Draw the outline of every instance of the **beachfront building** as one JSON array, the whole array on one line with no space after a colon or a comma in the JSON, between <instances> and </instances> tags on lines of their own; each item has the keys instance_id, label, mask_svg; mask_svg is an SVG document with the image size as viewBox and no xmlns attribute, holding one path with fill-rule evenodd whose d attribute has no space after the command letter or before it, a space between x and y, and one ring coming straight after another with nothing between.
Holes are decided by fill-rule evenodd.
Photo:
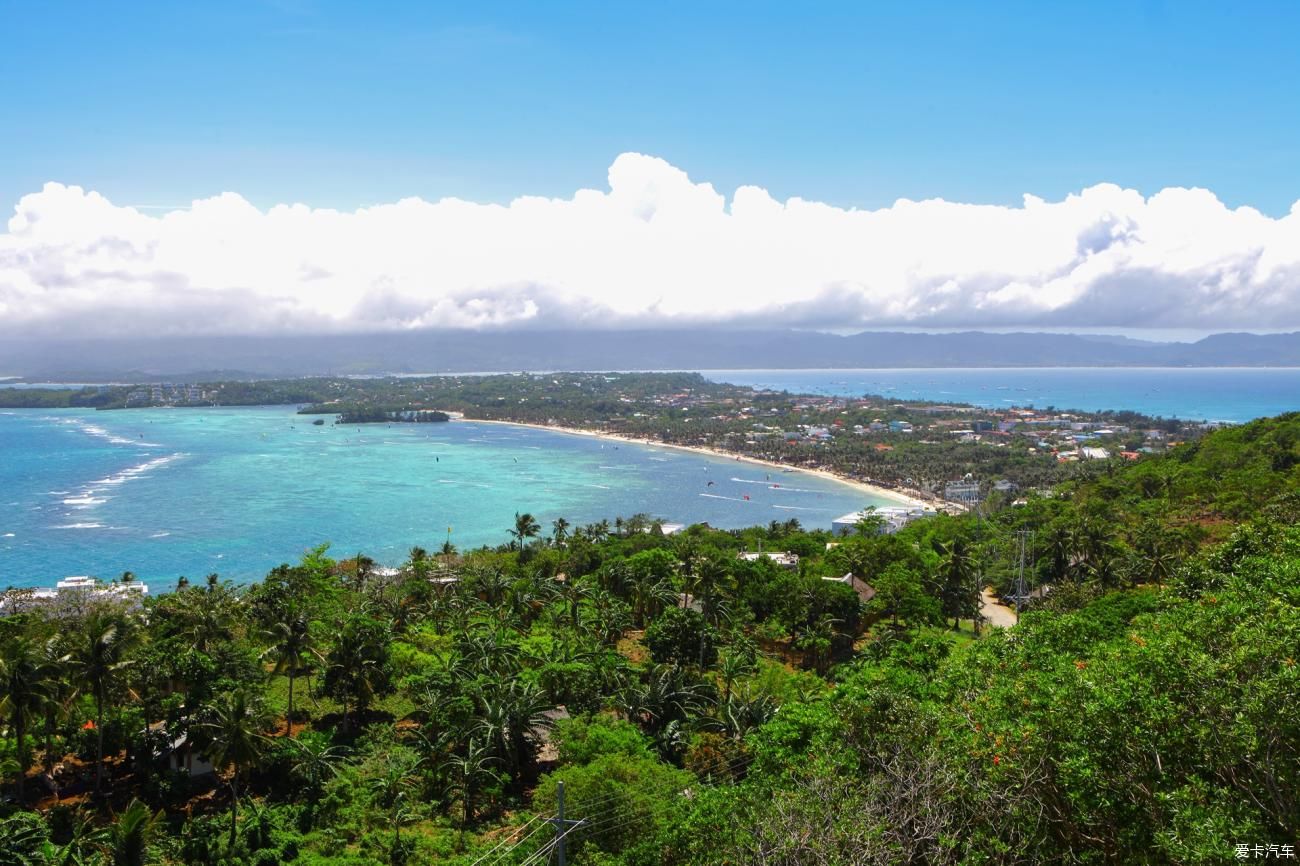
<instances>
[{"instance_id":1,"label":"beachfront building","mask_svg":"<svg viewBox=\"0 0 1300 866\"><path fill-rule=\"evenodd\" d=\"M832 533L841 536L857 534L861 523L874 517L880 521L878 532L882 534L894 534L914 520L936 514L936 510L921 506L894 506L861 510L844 515L832 521Z\"/></svg>"},{"instance_id":2,"label":"beachfront building","mask_svg":"<svg viewBox=\"0 0 1300 866\"><path fill-rule=\"evenodd\" d=\"M799 556L791 552L743 552L738 555L740 559L751 562L767 559L784 568L792 570L798 568Z\"/></svg>"},{"instance_id":3,"label":"beachfront building","mask_svg":"<svg viewBox=\"0 0 1300 866\"><path fill-rule=\"evenodd\" d=\"M81 575L67 577L57 582L55 588L10 589L0 594L0 615L7 615L40 606L83 602L89 600L104 600L115 599L124 601L131 605L138 605L149 592L147 584L132 580L119 582L103 583L91 576Z\"/></svg>"},{"instance_id":4,"label":"beachfront building","mask_svg":"<svg viewBox=\"0 0 1300 866\"><path fill-rule=\"evenodd\" d=\"M979 482L972 480L968 478L961 481L948 482L945 486L943 495L946 500L954 502L971 503L979 502L982 497Z\"/></svg>"}]
</instances>

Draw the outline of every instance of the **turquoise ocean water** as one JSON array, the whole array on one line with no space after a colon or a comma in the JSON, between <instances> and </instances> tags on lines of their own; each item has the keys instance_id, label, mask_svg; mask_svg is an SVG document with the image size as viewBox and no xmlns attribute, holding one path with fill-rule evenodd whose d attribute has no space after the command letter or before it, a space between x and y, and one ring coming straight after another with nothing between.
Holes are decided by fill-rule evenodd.
<instances>
[{"instance_id":1,"label":"turquoise ocean water","mask_svg":"<svg viewBox=\"0 0 1300 866\"><path fill-rule=\"evenodd\" d=\"M415 544L434 550L452 526L452 542L462 548L505 542L516 510L533 512L548 532L553 519L562 516L577 524L645 512L670 521L736 527L796 518L806 525L826 527L837 516L870 504L888 504L828 479L670 449L626 444L522 427L467 422L415 425L315 426L287 408L133 410L116 412L19 410L0 411L0 587L49 585L65 575L88 573L109 579L129 569L164 590L181 574L194 579L211 572L246 582L318 543L329 542L336 557L361 552L393 565Z\"/></svg>"},{"instance_id":2,"label":"turquoise ocean water","mask_svg":"<svg viewBox=\"0 0 1300 866\"><path fill-rule=\"evenodd\" d=\"M882 395L904 400L952 401L996 408L1016 405L1092 411L1123 409L1172 418L1238 422L1300 409L1300 368L973 368L965 369L911 369L703 371L703 375L715 381L802 393L844 396Z\"/></svg>"},{"instance_id":3,"label":"turquoise ocean water","mask_svg":"<svg viewBox=\"0 0 1300 866\"><path fill-rule=\"evenodd\" d=\"M89 573L108 578L128 569L164 588L182 574L194 578L214 571L237 580L255 579L280 562L296 559L308 546L329 541L336 556L362 551L384 563L398 563L413 544L436 549L452 526L452 541L462 548L503 542L516 510L532 511L546 526L559 515L579 524L643 511L670 521L737 527L796 517L807 526L828 526L832 518L875 502L842 484L801 473L774 473L738 461L519 427L461 422L438 425L315 426L288 407L241 409L134 410L117 412L21 410L0 411L0 587L46 585L68 574ZM965 402L994 407L1025 405L1086 409L1133 409L1151 414L1235 422L1300 409L1300 369L1056 369L704 371L710 379L797 392Z\"/></svg>"}]
</instances>

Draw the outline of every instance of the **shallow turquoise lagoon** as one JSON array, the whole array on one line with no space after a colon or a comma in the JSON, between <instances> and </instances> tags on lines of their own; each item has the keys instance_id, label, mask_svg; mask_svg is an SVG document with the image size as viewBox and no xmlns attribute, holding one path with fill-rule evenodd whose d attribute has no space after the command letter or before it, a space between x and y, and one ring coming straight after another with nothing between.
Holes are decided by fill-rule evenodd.
<instances>
[{"instance_id":1,"label":"shallow turquoise lagoon","mask_svg":"<svg viewBox=\"0 0 1300 866\"><path fill-rule=\"evenodd\" d=\"M448 537L460 548L505 542L516 511L531 511L549 532L550 522L561 515L576 524L645 512L670 521L738 527L797 517L804 525L827 527L836 516L872 504L889 504L831 480L800 473L770 473L761 466L684 452L515 426L466 422L419 425L316 426L287 406L239 409L168 409L107 412L23 410L0 412L0 587L48 585L66 575L87 573L109 578L128 570L164 589L182 574L193 579L212 572L243 581L256 579L278 563L294 560L308 547L328 541L336 557L363 552L384 563L399 563L413 544L435 549Z\"/></svg>"}]
</instances>

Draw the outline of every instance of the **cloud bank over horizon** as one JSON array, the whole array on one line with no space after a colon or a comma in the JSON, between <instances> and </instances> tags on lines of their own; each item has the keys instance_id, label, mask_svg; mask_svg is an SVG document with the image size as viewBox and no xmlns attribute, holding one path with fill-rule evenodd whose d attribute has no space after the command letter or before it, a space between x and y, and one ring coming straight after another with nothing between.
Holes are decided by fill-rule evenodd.
<instances>
[{"instance_id":1,"label":"cloud bank over horizon","mask_svg":"<svg viewBox=\"0 0 1300 866\"><path fill-rule=\"evenodd\" d=\"M262 211L230 191L165 213L117 205L95 192L55 183L20 199L0 238L0 333L47 336L322 333L428 328L767 326L818 328L978 328L1272 329L1300 327L1300 202L1276 220L1248 207L1229 209L1206 189L1167 188L1151 196L1103 183L1051 203L1027 194L1019 207L902 200L879 210L849 210L797 198L779 202L758 186L741 186L729 198L659 158L625 152L609 168L607 190L579 190L570 198L519 197L506 205L411 198L348 212L285 204Z\"/></svg>"}]
</instances>

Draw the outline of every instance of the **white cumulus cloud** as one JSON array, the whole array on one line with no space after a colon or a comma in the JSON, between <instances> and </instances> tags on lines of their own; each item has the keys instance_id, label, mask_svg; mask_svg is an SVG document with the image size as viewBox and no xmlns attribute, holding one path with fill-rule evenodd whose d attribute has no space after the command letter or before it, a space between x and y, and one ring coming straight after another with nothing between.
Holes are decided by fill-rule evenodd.
<instances>
[{"instance_id":1,"label":"white cumulus cloud","mask_svg":"<svg viewBox=\"0 0 1300 866\"><path fill-rule=\"evenodd\" d=\"M797 198L777 202L764 189L744 185L728 197L660 159L627 152L608 169L608 190L579 190L568 198L519 197L507 205L411 198L345 213L293 203L260 210L235 193L224 193L166 213L116 205L94 191L53 183L19 200L0 240L0 331L33 335L322 332L437 327L587 326L733 324L821 327L976 327L1279 328L1300 326L1300 202L1282 219L1248 208L1229 209L1208 190L1169 188L1150 196L1104 183L1053 202L1027 195L1019 207L902 200L880 210L849 210Z\"/></svg>"}]
</instances>

